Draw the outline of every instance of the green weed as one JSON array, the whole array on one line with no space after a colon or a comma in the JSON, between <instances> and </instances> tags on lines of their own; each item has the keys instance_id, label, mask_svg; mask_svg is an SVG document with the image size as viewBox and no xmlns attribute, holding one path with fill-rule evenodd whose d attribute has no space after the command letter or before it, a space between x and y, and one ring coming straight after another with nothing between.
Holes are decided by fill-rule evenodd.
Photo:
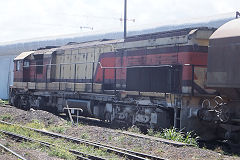
<instances>
[{"instance_id":1,"label":"green weed","mask_svg":"<svg viewBox=\"0 0 240 160\"><path fill-rule=\"evenodd\" d=\"M137 126L133 126L127 129L129 130L127 131L140 134L141 132L141 131Z\"/></svg>"},{"instance_id":2,"label":"green weed","mask_svg":"<svg viewBox=\"0 0 240 160\"><path fill-rule=\"evenodd\" d=\"M5 115L1 115L0 118L2 121L12 121L13 119L12 115L8 114L3 114Z\"/></svg>"},{"instance_id":3,"label":"green weed","mask_svg":"<svg viewBox=\"0 0 240 160\"><path fill-rule=\"evenodd\" d=\"M32 120L32 122L27 124L26 126L32 128L38 129L42 129L46 126L38 120Z\"/></svg>"},{"instance_id":4,"label":"green weed","mask_svg":"<svg viewBox=\"0 0 240 160\"><path fill-rule=\"evenodd\" d=\"M61 158L68 160L72 160L77 158L76 157L70 153L70 152L63 148L59 147L51 147L49 151L48 152L49 155L52 156L58 157Z\"/></svg>"},{"instance_id":5,"label":"green weed","mask_svg":"<svg viewBox=\"0 0 240 160\"><path fill-rule=\"evenodd\" d=\"M57 133L64 133L66 131L66 127L60 126L55 126L51 127L51 126L47 128L47 130Z\"/></svg>"},{"instance_id":6,"label":"green weed","mask_svg":"<svg viewBox=\"0 0 240 160\"><path fill-rule=\"evenodd\" d=\"M4 105L9 104L9 101L8 100L4 100L0 99L0 104Z\"/></svg>"},{"instance_id":7,"label":"green weed","mask_svg":"<svg viewBox=\"0 0 240 160\"><path fill-rule=\"evenodd\" d=\"M179 131L175 128L171 128L169 129L163 129L162 131L158 132L156 132L151 129L148 130L148 135L151 136L162 138L175 141L180 142L181 142L193 145L193 146L197 146L197 139L199 139L195 136L194 138L194 134L191 132L183 133L185 132Z\"/></svg>"},{"instance_id":8,"label":"green weed","mask_svg":"<svg viewBox=\"0 0 240 160\"><path fill-rule=\"evenodd\" d=\"M86 133L83 133L81 136L82 139L88 139L89 137L90 136Z\"/></svg>"},{"instance_id":9,"label":"green weed","mask_svg":"<svg viewBox=\"0 0 240 160\"><path fill-rule=\"evenodd\" d=\"M110 136L112 135L108 136L108 141L111 141L112 140L112 136Z\"/></svg>"}]
</instances>

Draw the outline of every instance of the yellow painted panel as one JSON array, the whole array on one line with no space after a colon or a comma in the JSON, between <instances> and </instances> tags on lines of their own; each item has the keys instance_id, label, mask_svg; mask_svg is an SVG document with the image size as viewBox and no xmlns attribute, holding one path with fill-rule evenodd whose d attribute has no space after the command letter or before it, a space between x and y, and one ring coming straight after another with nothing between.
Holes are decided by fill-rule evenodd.
<instances>
[{"instance_id":1,"label":"yellow painted panel","mask_svg":"<svg viewBox=\"0 0 240 160\"><path fill-rule=\"evenodd\" d=\"M52 82L47 84L47 89L50 90L59 90L59 83L57 82Z\"/></svg>"},{"instance_id":2,"label":"yellow painted panel","mask_svg":"<svg viewBox=\"0 0 240 160\"><path fill-rule=\"evenodd\" d=\"M36 89L41 90L45 90L46 88L46 83L36 83Z\"/></svg>"},{"instance_id":3,"label":"yellow painted panel","mask_svg":"<svg viewBox=\"0 0 240 160\"><path fill-rule=\"evenodd\" d=\"M75 86L75 91L84 92L86 87L85 83L76 83Z\"/></svg>"},{"instance_id":4,"label":"yellow painted panel","mask_svg":"<svg viewBox=\"0 0 240 160\"><path fill-rule=\"evenodd\" d=\"M37 89L35 87L35 83L33 82L28 82L28 89Z\"/></svg>"}]
</instances>

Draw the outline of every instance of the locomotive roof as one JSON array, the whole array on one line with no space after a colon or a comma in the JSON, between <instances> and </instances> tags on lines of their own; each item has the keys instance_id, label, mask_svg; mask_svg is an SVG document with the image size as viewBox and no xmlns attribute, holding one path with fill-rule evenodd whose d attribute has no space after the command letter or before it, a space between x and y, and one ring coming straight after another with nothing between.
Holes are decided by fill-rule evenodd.
<instances>
[{"instance_id":1,"label":"locomotive roof","mask_svg":"<svg viewBox=\"0 0 240 160\"><path fill-rule=\"evenodd\" d=\"M235 19L231 21L230 21L223 25L218 29L214 32L210 38L211 39L229 38L230 37L239 37L240 35L240 17L239 19Z\"/></svg>"},{"instance_id":2,"label":"locomotive roof","mask_svg":"<svg viewBox=\"0 0 240 160\"><path fill-rule=\"evenodd\" d=\"M114 40L103 39L103 40L90 41L86 42L78 43L72 43L71 41L71 43L64 46L48 49L42 49L34 51L23 52L14 59L15 60L22 60L29 56L29 55L34 54L32 55L45 54L51 54L56 51L61 50L77 48L89 47L90 46L105 45L109 44L120 43L124 41L122 39Z\"/></svg>"},{"instance_id":3,"label":"locomotive roof","mask_svg":"<svg viewBox=\"0 0 240 160\"><path fill-rule=\"evenodd\" d=\"M50 49L44 49L38 50L33 53L33 55L42 54L51 54L59 48L52 48Z\"/></svg>"},{"instance_id":4,"label":"locomotive roof","mask_svg":"<svg viewBox=\"0 0 240 160\"><path fill-rule=\"evenodd\" d=\"M71 42L63 46L62 46L55 48L48 49L44 49L28 52L24 52L22 53L13 60L23 59L27 57L27 56L31 54L35 55L40 54L51 54L56 51L60 51L68 49L91 47L97 46L100 45L109 45L118 43L120 44L124 42L131 42L143 40L154 39L167 37L182 36L192 34L199 30L209 30L213 31L217 29L214 28L202 27L197 27L193 28L188 28L177 30L170 31L164 32L160 32L148 34L139 35L128 37L127 37L125 41L122 39L104 39L91 41L83 42L79 43Z\"/></svg>"},{"instance_id":5,"label":"locomotive roof","mask_svg":"<svg viewBox=\"0 0 240 160\"><path fill-rule=\"evenodd\" d=\"M70 49L75 48L82 48L92 46L103 45L112 44L119 43L123 42L123 39L109 40L104 39L104 40L89 41L80 43L73 43L75 44L70 43L70 45L68 44L64 46L59 47L58 50Z\"/></svg>"},{"instance_id":6,"label":"locomotive roof","mask_svg":"<svg viewBox=\"0 0 240 160\"><path fill-rule=\"evenodd\" d=\"M22 60L30 55L36 51L26 51L28 52L23 52L17 56L14 60L14 61L17 60Z\"/></svg>"},{"instance_id":7,"label":"locomotive roof","mask_svg":"<svg viewBox=\"0 0 240 160\"><path fill-rule=\"evenodd\" d=\"M125 41L126 42L138 41L143 40L151 39L162 38L169 37L180 36L187 35L193 30L214 30L212 31L216 30L216 28L202 27L197 27L193 28L187 28L175 30L160 32L145 34L138 35L127 37Z\"/></svg>"}]
</instances>

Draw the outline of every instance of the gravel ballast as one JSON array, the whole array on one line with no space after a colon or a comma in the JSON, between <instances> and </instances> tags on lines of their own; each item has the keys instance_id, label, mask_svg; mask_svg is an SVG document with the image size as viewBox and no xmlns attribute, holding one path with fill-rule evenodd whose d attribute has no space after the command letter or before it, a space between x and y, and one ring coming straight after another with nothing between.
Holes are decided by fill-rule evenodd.
<instances>
[{"instance_id":1,"label":"gravel ballast","mask_svg":"<svg viewBox=\"0 0 240 160\"><path fill-rule=\"evenodd\" d=\"M50 156L48 154L37 149L24 148L20 143L16 143L16 142L8 138L5 138L0 140L0 143L6 146L7 145L9 149L10 149L27 159L32 160L62 160L62 159ZM0 155L0 159L3 160L20 160L15 156L10 154L10 153L6 153L2 155Z\"/></svg>"},{"instance_id":2,"label":"gravel ballast","mask_svg":"<svg viewBox=\"0 0 240 160\"><path fill-rule=\"evenodd\" d=\"M24 110L17 109L14 107L9 106L5 107L0 107L0 117L4 117L4 115L11 115L11 119L9 120L13 123L26 124L32 122L33 120L37 120L42 123L44 123L46 127L51 126L62 127L61 134L69 135L75 137L77 137L99 142L105 144L111 145L132 150L146 153L154 155L160 157L168 159L188 159L186 160L193 159L224 159L235 160L240 159L240 157L224 155L223 151L219 149L219 152L206 149L202 149L197 147L187 146L178 147L173 145L160 142L153 139L143 138L136 137L127 135L118 130L90 125L82 124L75 126L67 125L67 121L57 116L52 114L45 111L37 110L24 111Z\"/></svg>"}]
</instances>

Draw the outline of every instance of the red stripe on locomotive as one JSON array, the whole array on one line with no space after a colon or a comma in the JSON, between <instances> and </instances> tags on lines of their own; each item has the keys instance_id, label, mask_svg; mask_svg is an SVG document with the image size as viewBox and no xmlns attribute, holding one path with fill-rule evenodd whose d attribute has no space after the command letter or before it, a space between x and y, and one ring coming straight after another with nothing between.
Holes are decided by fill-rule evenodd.
<instances>
[{"instance_id":1,"label":"red stripe on locomotive","mask_svg":"<svg viewBox=\"0 0 240 160\"><path fill-rule=\"evenodd\" d=\"M122 67L122 69L117 69L116 79L119 80L126 80L126 68L123 68L125 67L134 66L147 66L168 65L183 65L182 81L183 80L191 80L192 78L192 65L202 65L206 66L207 64L207 53L205 52L181 52L177 53L156 54L148 55L135 56L113 57L108 57L100 58L100 62L103 67ZM104 79L107 79L114 80L115 76L114 69L108 69L106 68L105 71ZM98 65L95 82L102 82L103 78L103 69L101 69Z\"/></svg>"}]
</instances>

